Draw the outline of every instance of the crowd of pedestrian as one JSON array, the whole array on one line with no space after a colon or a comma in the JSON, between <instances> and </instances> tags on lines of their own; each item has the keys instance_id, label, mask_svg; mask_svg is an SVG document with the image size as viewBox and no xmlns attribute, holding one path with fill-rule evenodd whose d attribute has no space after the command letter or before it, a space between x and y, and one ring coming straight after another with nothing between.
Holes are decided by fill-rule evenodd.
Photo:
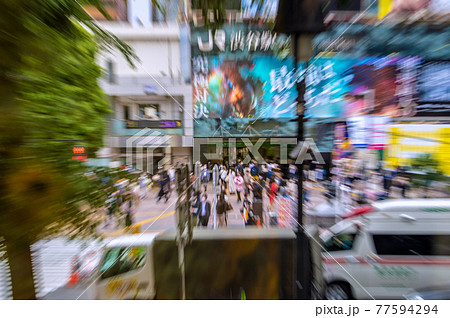
<instances>
[{"instance_id":1,"label":"crowd of pedestrian","mask_svg":"<svg viewBox=\"0 0 450 318\"><path fill-rule=\"evenodd\" d=\"M405 168L400 167L390 170L379 167L376 169L367 169L362 161L350 160L344 160L330 169L330 174L328 177L325 169L320 165L313 168L307 167L303 173L304 180L309 182L310 185L319 184L326 190L325 197L331 200L334 199L340 203L345 207L349 208L375 201L384 200L393 197L393 193L398 189L398 193L395 197L407 198L411 195L410 191L412 184L412 180ZM303 199L306 204L310 203L309 193L311 189L305 188L303 194Z\"/></svg>"},{"instance_id":2,"label":"crowd of pedestrian","mask_svg":"<svg viewBox=\"0 0 450 318\"><path fill-rule=\"evenodd\" d=\"M269 163L260 164L256 161L252 161L245 165L240 159L236 164L227 165L221 164L217 165L216 177L213 176L214 167L209 163L202 166L200 174L201 190L194 193L192 201L191 212L198 226L208 226L209 219L211 215L211 207L215 208L217 215L219 228L228 226L228 213L233 210L233 205L236 206L244 222L245 226L262 226L264 221L264 209L268 212L276 209L275 204L277 196L286 196L291 195L296 186L292 186L288 187L288 184L295 184L295 166L292 165L284 169L274 161ZM208 186L214 186L214 181L219 188L219 190L209 202L207 197ZM267 197L267 201L263 206L263 198Z\"/></svg>"}]
</instances>

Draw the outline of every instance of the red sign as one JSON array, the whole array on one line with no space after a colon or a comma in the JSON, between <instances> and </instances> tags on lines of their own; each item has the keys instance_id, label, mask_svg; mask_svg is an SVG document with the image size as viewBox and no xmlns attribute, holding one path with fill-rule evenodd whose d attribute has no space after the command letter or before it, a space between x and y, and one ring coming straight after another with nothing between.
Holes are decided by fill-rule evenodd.
<instances>
[{"instance_id":1,"label":"red sign","mask_svg":"<svg viewBox=\"0 0 450 318\"><path fill-rule=\"evenodd\" d=\"M73 146L73 150L72 148L74 154L84 154L85 152L85 147L81 146L75 146L74 148Z\"/></svg>"},{"instance_id":2,"label":"red sign","mask_svg":"<svg viewBox=\"0 0 450 318\"><path fill-rule=\"evenodd\" d=\"M80 161L86 161L87 159L86 150L84 146L74 146L72 149L73 154L72 159Z\"/></svg>"}]
</instances>

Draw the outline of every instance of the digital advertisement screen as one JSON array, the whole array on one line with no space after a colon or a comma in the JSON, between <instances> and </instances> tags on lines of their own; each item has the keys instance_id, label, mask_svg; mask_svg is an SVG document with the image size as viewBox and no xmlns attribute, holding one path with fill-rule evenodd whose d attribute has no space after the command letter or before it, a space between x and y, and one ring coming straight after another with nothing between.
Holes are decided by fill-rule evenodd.
<instances>
[{"instance_id":1,"label":"digital advertisement screen","mask_svg":"<svg viewBox=\"0 0 450 318\"><path fill-rule=\"evenodd\" d=\"M419 80L419 85L420 100L421 102L450 103L450 61L429 61L424 63L421 69Z\"/></svg>"},{"instance_id":2,"label":"digital advertisement screen","mask_svg":"<svg viewBox=\"0 0 450 318\"><path fill-rule=\"evenodd\" d=\"M311 59L306 74L306 108L305 117L310 118L346 118L351 116L370 115L380 115L392 117L411 116L415 114L415 102L417 98L417 73L421 59L416 57L406 58L395 57L355 59L339 57Z\"/></svg>"},{"instance_id":3,"label":"digital advertisement screen","mask_svg":"<svg viewBox=\"0 0 450 318\"><path fill-rule=\"evenodd\" d=\"M198 137L221 136L257 136L269 133L273 136L295 136L297 132L297 124L295 120L297 112L297 91L296 86L299 73L295 70L293 59L289 57L290 53L289 39L285 36L276 34L262 26L250 24L231 24L214 31L204 27L193 27L191 36L192 54L192 75L194 118L194 136Z\"/></svg>"}]
</instances>

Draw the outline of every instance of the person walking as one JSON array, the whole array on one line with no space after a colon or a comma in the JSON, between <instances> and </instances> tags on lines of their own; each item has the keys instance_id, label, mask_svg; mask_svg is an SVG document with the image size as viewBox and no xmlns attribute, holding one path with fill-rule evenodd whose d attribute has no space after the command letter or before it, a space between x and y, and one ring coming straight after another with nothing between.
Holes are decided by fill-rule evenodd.
<instances>
[{"instance_id":1,"label":"person walking","mask_svg":"<svg viewBox=\"0 0 450 318\"><path fill-rule=\"evenodd\" d=\"M244 189L247 194L248 194L250 190L251 182L252 177L251 177L249 169L245 169L247 170L244 170L244 177L243 175L244 183Z\"/></svg>"},{"instance_id":2,"label":"person walking","mask_svg":"<svg viewBox=\"0 0 450 318\"><path fill-rule=\"evenodd\" d=\"M145 199L147 195L147 190L148 180L145 174L146 173L142 173L139 179L140 194L140 198L143 199Z\"/></svg>"},{"instance_id":3,"label":"person walking","mask_svg":"<svg viewBox=\"0 0 450 318\"><path fill-rule=\"evenodd\" d=\"M173 185L175 181L176 175L176 169L172 166L168 169L168 173L170 181L170 185Z\"/></svg>"},{"instance_id":4,"label":"person walking","mask_svg":"<svg viewBox=\"0 0 450 318\"><path fill-rule=\"evenodd\" d=\"M243 199L243 203L242 207L243 207L247 204L245 203L251 204L250 199L249 201L248 196L245 192Z\"/></svg>"},{"instance_id":5,"label":"person walking","mask_svg":"<svg viewBox=\"0 0 450 318\"><path fill-rule=\"evenodd\" d=\"M194 224L197 225L199 224L199 215L201 200L201 192L199 191L195 191L191 199L192 203L191 208L191 213L194 219Z\"/></svg>"},{"instance_id":6,"label":"person walking","mask_svg":"<svg viewBox=\"0 0 450 318\"><path fill-rule=\"evenodd\" d=\"M211 205L207 200L207 195L205 192L202 196L202 199L199 206L199 226L202 226L207 227L208 225L209 220L211 212Z\"/></svg>"},{"instance_id":7,"label":"person walking","mask_svg":"<svg viewBox=\"0 0 450 318\"><path fill-rule=\"evenodd\" d=\"M251 183L251 187L253 195L253 201L256 202L262 202L263 192L263 180L252 180Z\"/></svg>"},{"instance_id":8,"label":"person walking","mask_svg":"<svg viewBox=\"0 0 450 318\"><path fill-rule=\"evenodd\" d=\"M225 166L222 166L221 170L220 171L220 179L222 184L226 184L226 179L228 175L228 171Z\"/></svg>"},{"instance_id":9,"label":"person walking","mask_svg":"<svg viewBox=\"0 0 450 318\"><path fill-rule=\"evenodd\" d=\"M236 177L235 178L234 182L235 182L236 191L237 195L237 202L240 202L241 200L241 192L245 189L243 188L244 184L244 180L240 173L238 172Z\"/></svg>"},{"instance_id":10,"label":"person walking","mask_svg":"<svg viewBox=\"0 0 450 318\"><path fill-rule=\"evenodd\" d=\"M258 164L259 163L255 160L254 159L253 165L250 170L250 171L252 178L255 178L259 176L260 170Z\"/></svg>"},{"instance_id":11,"label":"person walking","mask_svg":"<svg viewBox=\"0 0 450 318\"><path fill-rule=\"evenodd\" d=\"M273 205L275 201L275 198L277 194L278 190L277 184L274 177L272 177L270 182L269 191L269 209L271 210L273 209Z\"/></svg>"},{"instance_id":12,"label":"person walking","mask_svg":"<svg viewBox=\"0 0 450 318\"><path fill-rule=\"evenodd\" d=\"M234 171L230 168L228 173L227 180L228 184L228 188L230 195L236 193L236 186L235 181L236 175Z\"/></svg>"},{"instance_id":13,"label":"person walking","mask_svg":"<svg viewBox=\"0 0 450 318\"><path fill-rule=\"evenodd\" d=\"M158 194L158 198L157 202L159 202L162 198L164 196L166 200L167 203L168 199L168 195L170 190L170 179L166 171L163 171L160 180L160 190Z\"/></svg>"},{"instance_id":14,"label":"person walking","mask_svg":"<svg viewBox=\"0 0 450 318\"><path fill-rule=\"evenodd\" d=\"M204 165L202 169L201 176L201 182L206 192L207 188L207 185L209 181L209 173L206 165Z\"/></svg>"},{"instance_id":15,"label":"person walking","mask_svg":"<svg viewBox=\"0 0 450 318\"><path fill-rule=\"evenodd\" d=\"M218 217L219 222L218 226L221 227L226 227L227 225L227 217L228 203L227 196L223 193L222 193L218 196L217 207L216 205L216 210Z\"/></svg>"},{"instance_id":16,"label":"person walking","mask_svg":"<svg viewBox=\"0 0 450 318\"><path fill-rule=\"evenodd\" d=\"M385 192L389 193L392 183L392 179L393 177L391 172L389 171L385 171L385 173L383 175L383 185Z\"/></svg>"},{"instance_id":17,"label":"person walking","mask_svg":"<svg viewBox=\"0 0 450 318\"><path fill-rule=\"evenodd\" d=\"M243 160L239 160L237 165L236 168L236 173L240 172L238 173L242 176L244 173L244 167L242 161Z\"/></svg>"},{"instance_id":18,"label":"person walking","mask_svg":"<svg viewBox=\"0 0 450 318\"><path fill-rule=\"evenodd\" d=\"M241 210L241 214L244 220L245 226L255 225L256 223L255 217L252 209L251 204L248 200L244 202L244 206Z\"/></svg>"}]
</instances>

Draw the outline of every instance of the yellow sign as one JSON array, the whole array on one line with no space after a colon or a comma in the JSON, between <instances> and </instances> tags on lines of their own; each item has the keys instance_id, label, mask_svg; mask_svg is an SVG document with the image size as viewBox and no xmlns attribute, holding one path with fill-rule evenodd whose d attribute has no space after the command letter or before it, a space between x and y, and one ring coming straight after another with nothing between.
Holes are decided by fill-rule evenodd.
<instances>
[{"instance_id":1,"label":"yellow sign","mask_svg":"<svg viewBox=\"0 0 450 318\"><path fill-rule=\"evenodd\" d=\"M428 154L431 154L433 158L437 160L439 164L439 168L445 175L450 175L450 165L447 164L450 162L450 125L444 124L397 124L391 126L388 131L389 146L385 152L384 157L388 168L394 169L399 166L405 166L410 165L412 159Z\"/></svg>"},{"instance_id":2,"label":"yellow sign","mask_svg":"<svg viewBox=\"0 0 450 318\"><path fill-rule=\"evenodd\" d=\"M378 19L381 19L385 17L388 13L392 11L393 7L393 0L379 0L378 3Z\"/></svg>"}]
</instances>

